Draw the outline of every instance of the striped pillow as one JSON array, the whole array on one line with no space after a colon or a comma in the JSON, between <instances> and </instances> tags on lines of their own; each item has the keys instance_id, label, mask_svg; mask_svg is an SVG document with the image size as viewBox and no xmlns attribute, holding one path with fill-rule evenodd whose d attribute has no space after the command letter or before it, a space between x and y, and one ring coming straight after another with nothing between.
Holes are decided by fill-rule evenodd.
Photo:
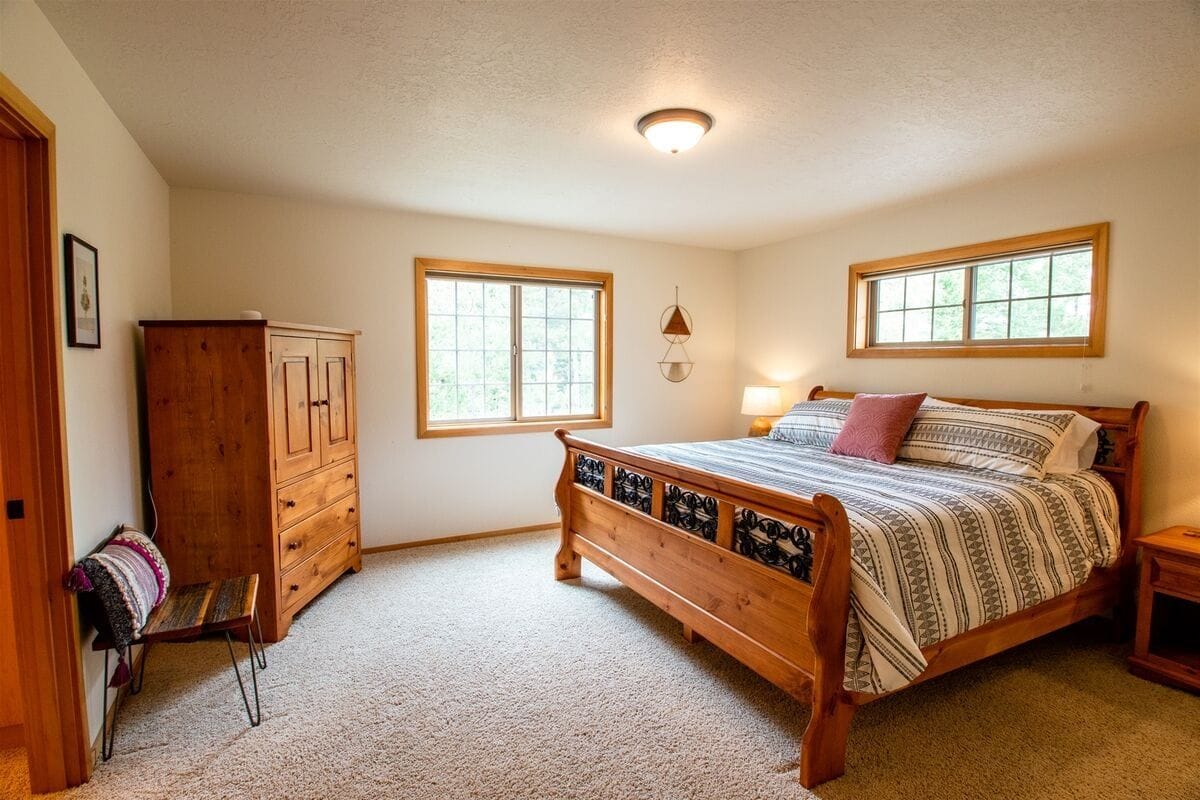
<instances>
[{"instance_id":1,"label":"striped pillow","mask_svg":"<svg viewBox=\"0 0 1200 800\"><path fill-rule=\"evenodd\" d=\"M825 399L815 401L804 401L797 403L773 426L768 438L803 445L819 447L827 451L843 427L852 401L844 399Z\"/></svg>"},{"instance_id":2,"label":"striped pillow","mask_svg":"<svg viewBox=\"0 0 1200 800\"><path fill-rule=\"evenodd\" d=\"M960 465L1038 479L1044 478L1047 462L1065 436L1074 418L1070 412L1054 413L988 409L960 406L925 404L918 412L897 456L902 459Z\"/></svg>"}]
</instances>

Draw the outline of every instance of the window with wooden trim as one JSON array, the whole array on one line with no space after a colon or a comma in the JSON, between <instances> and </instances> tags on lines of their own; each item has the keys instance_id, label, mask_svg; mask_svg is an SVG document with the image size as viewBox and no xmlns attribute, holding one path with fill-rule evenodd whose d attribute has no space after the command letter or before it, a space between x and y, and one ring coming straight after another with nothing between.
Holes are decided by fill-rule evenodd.
<instances>
[{"instance_id":1,"label":"window with wooden trim","mask_svg":"<svg viewBox=\"0 0 1200 800\"><path fill-rule=\"evenodd\" d=\"M924 356L1101 356L1104 350L1108 223L1093 225L865 263L850 266L848 352L851 357Z\"/></svg>"},{"instance_id":2,"label":"window with wooden trim","mask_svg":"<svg viewBox=\"0 0 1200 800\"><path fill-rule=\"evenodd\" d=\"M417 313L418 436L427 437L542 431L561 426L578 429L611 426L612 273L516 266L420 258L415 260Z\"/></svg>"}]
</instances>

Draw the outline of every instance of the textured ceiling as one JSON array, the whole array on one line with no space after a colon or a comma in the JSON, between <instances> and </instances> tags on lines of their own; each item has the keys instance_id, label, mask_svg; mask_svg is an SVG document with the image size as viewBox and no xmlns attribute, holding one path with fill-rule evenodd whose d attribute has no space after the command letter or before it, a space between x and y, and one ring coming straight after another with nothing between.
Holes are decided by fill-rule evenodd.
<instances>
[{"instance_id":1,"label":"textured ceiling","mask_svg":"<svg viewBox=\"0 0 1200 800\"><path fill-rule=\"evenodd\" d=\"M1142 3L1004 2L637 3L155 2L40 0L39 4L128 128L171 185L309 197L585 230L732 249L776 241L853 213L1033 168L1200 140L1200 6L1193 0ZM714 130L691 152L672 157L653 150L633 129L639 115L664 106L697 106L715 117Z\"/></svg>"}]
</instances>

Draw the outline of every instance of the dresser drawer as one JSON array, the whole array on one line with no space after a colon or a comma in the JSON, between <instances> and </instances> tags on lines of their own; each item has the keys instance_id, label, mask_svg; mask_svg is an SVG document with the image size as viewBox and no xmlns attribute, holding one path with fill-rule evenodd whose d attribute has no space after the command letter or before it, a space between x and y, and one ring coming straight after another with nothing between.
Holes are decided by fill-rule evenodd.
<instances>
[{"instance_id":1,"label":"dresser drawer","mask_svg":"<svg viewBox=\"0 0 1200 800\"><path fill-rule=\"evenodd\" d=\"M283 528L325 506L333 499L356 487L357 475L354 461L348 461L323 470L309 477L276 490L278 525Z\"/></svg>"},{"instance_id":2,"label":"dresser drawer","mask_svg":"<svg viewBox=\"0 0 1200 800\"><path fill-rule=\"evenodd\" d=\"M280 570L284 571L303 560L318 550L331 538L357 523L358 519L358 507L357 492L345 497L280 533L279 538Z\"/></svg>"},{"instance_id":3,"label":"dresser drawer","mask_svg":"<svg viewBox=\"0 0 1200 800\"><path fill-rule=\"evenodd\" d=\"M280 580L281 607L286 611L308 600L331 582L345 570L358 549L358 530L356 526L334 538L296 567L284 573Z\"/></svg>"},{"instance_id":4,"label":"dresser drawer","mask_svg":"<svg viewBox=\"0 0 1200 800\"><path fill-rule=\"evenodd\" d=\"M1200 602L1200 563L1157 553L1144 553L1144 557L1148 556L1151 560L1150 578L1152 587L1156 590L1186 597Z\"/></svg>"}]
</instances>

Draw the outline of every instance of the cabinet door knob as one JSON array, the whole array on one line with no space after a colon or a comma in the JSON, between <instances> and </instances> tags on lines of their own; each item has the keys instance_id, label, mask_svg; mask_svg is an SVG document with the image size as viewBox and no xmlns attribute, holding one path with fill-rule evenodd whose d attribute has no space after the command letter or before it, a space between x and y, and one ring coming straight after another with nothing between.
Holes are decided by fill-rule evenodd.
<instances>
[{"instance_id":1,"label":"cabinet door knob","mask_svg":"<svg viewBox=\"0 0 1200 800\"><path fill-rule=\"evenodd\" d=\"M323 399L319 401L320 405L327 406L329 403L328 399Z\"/></svg>"},{"instance_id":2,"label":"cabinet door knob","mask_svg":"<svg viewBox=\"0 0 1200 800\"><path fill-rule=\"evenodd\" d=\"M287 544L288 550L295 550L299 548L299 542L292 541Z\"/></svg>"},{"instance_id":3,"label":"cabinet door knob","mask_svg":"<svg viewBox=\"0 0 1200 800\"><path fill-rule=\"evenodd\" d=\"M348 546L351 548L355 548L356 546L356 542L352 540L348 542Z\"/></svg>"},{"instance_id":4,"label":"cabinet door knob","mask_svg":"<svg viewBox=\"0 0 1200 800\"><path fill-rule=\"evenodd\" d=\"M291 584L290 589L290 591L298 591L300 587L299 586L298 584Z\"/></svg>"},{"instance_id":5,"label":"cabinet door knob","mask_svg":"<svg viewBox=\"0 0 1200 800\"><path fill-rule=\"evenodd\" d=\"M296 501L294 500L290 500L290 499L285 502L285 506L289 508L292 508L296 506Z\"/></svg>"},{"instance_id":6,"label":"cabinet door knob","mask_svg":"<svg viewBox=\"0 0 1200 800\"><path fill-rule=\"evenodd\" d=\"M355 513L356 509L353 506L348 508L348 512L351 513Z\"/></svg>"},{"instance_id":7,"label":"cabinet door knob","mask_svg":"<svg viewBox=\"0 0 1200 800\"><path fill-rule=\"evenodd\" d=\"M354 478L354 474L352 472L350 473L346 473L346 480L350 480Z\"/></svg>"},{"instance_id":8,"label":"cabinet door knob","mask_svg":"<svg viewBox=\"0 0 1200 800\"><path fill-rule=\"evenodd\" d=\"M317 407L320 405L320 401L316 400L314 400L310 402L313 407Z\"/></svg>"}]
</instances>

